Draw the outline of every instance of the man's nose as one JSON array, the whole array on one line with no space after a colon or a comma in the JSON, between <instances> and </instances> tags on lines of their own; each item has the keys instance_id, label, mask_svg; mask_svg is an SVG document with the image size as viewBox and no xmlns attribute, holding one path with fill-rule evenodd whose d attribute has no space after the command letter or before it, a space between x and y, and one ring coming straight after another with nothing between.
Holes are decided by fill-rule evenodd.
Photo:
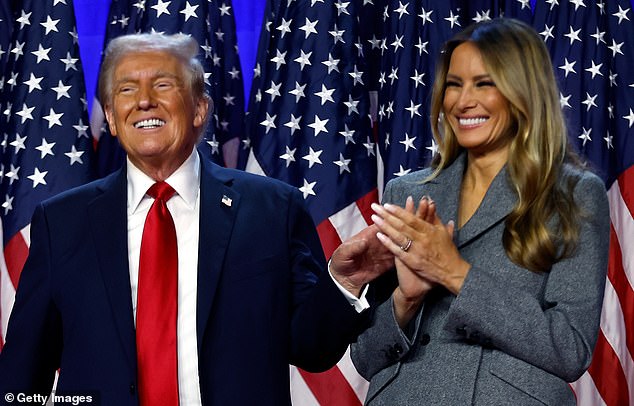
<instances>
[{"instance_id":1,"label":"man's nose","mask_svg":"<svg viewBox=\"0 0 634 406\"><path fill-rule=\"evenodd\" d=\"M155 106L155 100L154 95L152 89L148 87L142 86L139 90L137 94L137 100L138 108L142 110L146 110Z\"/></svg>"}]
</instances>

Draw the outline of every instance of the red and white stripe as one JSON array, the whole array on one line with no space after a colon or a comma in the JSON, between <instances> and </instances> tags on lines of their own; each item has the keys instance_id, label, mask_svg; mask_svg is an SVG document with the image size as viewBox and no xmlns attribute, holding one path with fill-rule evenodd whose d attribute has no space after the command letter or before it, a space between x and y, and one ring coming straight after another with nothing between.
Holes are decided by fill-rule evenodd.
<instances>
[{"instance_id":1,"label":"red and white stripe","mask_svg":"<svg viewBox=\"0 0 634 406\"><path fill-rule=\"evenodd\" d=\"M601 328L592 363L588 371L576 382L572 384L580 406L613 406L634 405L634 230L634 166L623 173L607 192L610 204L611 233L609 262L604 301L600 324Z\"/></svg>"},{"instance_id":2,"label":"red and white stripe","mask_svg":"<svg viewBox=\"0 0 634 406\"><path fill-rule=\"evenodd\" d=\"M0 256L0 351L3 345L6 334L9 317L13 306L17 286L20 274L27 257L30 244L30 224L14 235L4 247L3 255ZM0 241L2 241L2 225L0 221Z\"/></svg>"}]
</instances>

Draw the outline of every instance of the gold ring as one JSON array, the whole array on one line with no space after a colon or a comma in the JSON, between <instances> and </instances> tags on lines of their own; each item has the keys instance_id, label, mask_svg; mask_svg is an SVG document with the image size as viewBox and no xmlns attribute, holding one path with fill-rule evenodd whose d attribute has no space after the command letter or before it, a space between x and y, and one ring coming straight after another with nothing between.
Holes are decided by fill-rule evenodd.
<instances>
[{"instance_id":1,"label":"gold ring","mask_svg":"<svg viewBox=\"0 0 634 406\"><path fill-rule=\"evenodd\" d=\"M402 246L400 246L400 248L402 251L407 252L410 248L413 242L412 240L408 238L406 244Z\"/></svg>"}]
</instances>

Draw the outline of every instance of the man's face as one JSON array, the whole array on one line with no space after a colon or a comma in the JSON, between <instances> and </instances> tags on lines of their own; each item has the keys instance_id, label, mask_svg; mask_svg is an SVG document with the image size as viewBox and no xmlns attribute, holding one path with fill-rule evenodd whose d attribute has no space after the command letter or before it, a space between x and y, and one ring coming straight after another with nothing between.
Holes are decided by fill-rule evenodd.
<instances>
[{"instance_id":1,"label":"man's face","mask_svg":"<svg viewBox=\"0 0 634 406\"><path fill-rule=\"evenodd\" d=\"M198 140L198 135L205 121L208 106L207 99L195 100L185 76L185 68L177 58L165 52L149 51L125 55L120 61L113 73L113 94L111 102L105 106L105 111L111 133L117 136L132 163L147 174L158 180L163 180L179 167L191 153Z\"/></svg>"}]
</instances>

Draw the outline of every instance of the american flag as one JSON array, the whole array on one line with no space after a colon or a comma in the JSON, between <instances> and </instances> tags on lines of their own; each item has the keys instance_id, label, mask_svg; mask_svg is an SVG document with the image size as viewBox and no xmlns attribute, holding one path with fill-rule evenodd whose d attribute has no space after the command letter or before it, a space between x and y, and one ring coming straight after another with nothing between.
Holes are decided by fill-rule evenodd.
<instances>
[{"instance_id":1,"label":"american flag","mask_svg":"<svg viewBox=\"0 0 634 406\"><path fill-rule=\"evenodd\" d=\"M236 167L239 139L244 137L244 100L243 81L238 53L234 14L231 0L111 0L105 44L111 39L124 34L143 32L158 32L169 34L180 32L191 35L197 40L200 46L199 58L205 70L205 80L207 91L214 101L214 111L206 132L200 146L201 151L218 164ZM102 125L102 133L108 136L99 136L98 152L100 165L100 176L119 168L125 157L115 139L107 133L107 127Z\"/></svg>"},{"instance_id":2,"label":"american flag","mask_svg":"<svg viewBox=\"0 0 634 406\"><path fill-rule=\"evenodd\" d=\"M340 243L369 224L369 204L377 200L376 181L377 177L376 160L377 149L370 116L370 80L368 58L371 54L373 41L360 26L369 22L360 19L360 15L371 17L375 15L373 1L282 0L268 2L260 44L258 63L255 70L248 115L248 136L244 144L250 154L246 170L280 179L299 188L316 224L326 256L330 256ZM347 356L337 366L323 374L312 374L291 368L292 399L295 404L360 405L365 397L367 383L359 377Z\"/></svg>"},{"instance_id":3,"label":"american flag","mask_svg":"<svg viewBox=\"0 0 634 406\"><path fill-rule=\"evenodd\" d=\"M536 2L534 27L541 34L550 50L554 65L559 77L561 92L560 100L570 125L570 138L603 178L608 189L612 226L609 268L599 337L591 366L585 375L573 385L579 405L606 405L610 406L634 404L634 253L632 249L634 240L634 142L634 75L631 70L634 65L634 15L631 2L624 0L616 0L589 2L578 0L563 2L549 0Z\"/></svg>"},{"instance_id":4,"label":"american flag","mask_svg":"<svg viewBox=\"0 0 634 406\"><path fill-rule=\"evenodd\" d=\"M0 98L0 133L2 137L0 153L0 215L2 226L3 256L0 260L0 308L1 324L0 345L3 341L19 277L28 252L29 242L29 224L35 206L42 200L69 188L82 184L92 179L91 165L92 143L89 133L84 80L79 55L73 5L72 0L24 0L12 11L12 31L8 47L3 49L9 57L5 62L0 83L4 83Z\"/></svg>"}]
</instances>

